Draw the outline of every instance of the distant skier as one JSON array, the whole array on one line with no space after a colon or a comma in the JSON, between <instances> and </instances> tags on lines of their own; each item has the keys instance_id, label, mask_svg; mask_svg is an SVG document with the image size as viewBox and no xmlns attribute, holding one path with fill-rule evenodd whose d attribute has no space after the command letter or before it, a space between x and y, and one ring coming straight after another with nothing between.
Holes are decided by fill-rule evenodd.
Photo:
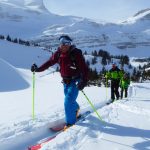
<instances>
[{"instance_id":1,"label":"distant skier","mask_svg":"<svg viewBox=\"0 0 150 150\"><path fill-rule=\"evenodd\" d=\"M116 65L114 62L112 65L112 69L108 70L110 71L106 73L106 78L107 80L111 80L111 101L113 102L115 99L115 95L117 100L119 99L119 92L118 88L119 90L119 86L121 75L120 74L120 70Z\"/></svg>"},{"instance_id":2,"label":"distant skier","mask_svg":"<svg viewBox=\"0 0 150 150\"><path fill-rule=\"evenodd\" d=\"M123 66L120 67L120 72L119 73L121 78L124 76L125 72Z\"/></svg>"},{"instance_id":3,"label":"distant skier","mask_svg":"<svg viewBox=\"0 0 150 150\"><path fill-rule=\"evenodd\" d=\"M130 84L130 80L129 76L125 73L123 77L122 77L120 81L121 93L121 98L122 100L123 96L124 91L125 93L124 97L126 98L128 95L128 88Z\"/></svg>"},{"instance_id":4,"label":"distant skier","mask_svg":"<svg viewBox=\"0 0 150 150\"><path fill-rule=\"evenodd\" d=\"M86 86L88 79L88 68L85 62L85 60L80 49L77 49L72 43L72 39L67 35L63 35L59 38L60 44L60 45L57 50L49 59L49 60L39 67L38 68L36 64L33 64L31 67L31 71L34 72L39 72L43 71L47 69L51 66L57 63L59 63L61 76L63 80L64 90L65 97L64 102L65 112L66 120L66 124L65 128L67 128L72 125L75 124L77 116L79 110L79 106L77 102L76 101L79 91L80 90L84 90L82 89Z\"/></svg>"}]
</instances>

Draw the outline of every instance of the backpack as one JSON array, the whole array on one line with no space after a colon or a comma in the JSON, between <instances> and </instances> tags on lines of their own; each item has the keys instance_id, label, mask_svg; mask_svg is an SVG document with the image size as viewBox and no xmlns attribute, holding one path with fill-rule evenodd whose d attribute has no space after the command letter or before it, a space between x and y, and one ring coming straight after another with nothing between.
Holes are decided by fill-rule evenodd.
<instances>
[{"instance_id":1,"label":"backpack","mask_svg":"<svg viewBox=\"0 0 150 150\"><path fill-rule=\"evenodd\" d=\"M74 66L77 70L79 67L77 65L76 55L79 54L82 56L83 56L82 53L82 51L74 46L71 46L71 49L69 51L69 56L71 61L73 65L73 68ZM58 60L60 58L61 52L59 52L58 55Z\"/></svg>"}]
</instances>

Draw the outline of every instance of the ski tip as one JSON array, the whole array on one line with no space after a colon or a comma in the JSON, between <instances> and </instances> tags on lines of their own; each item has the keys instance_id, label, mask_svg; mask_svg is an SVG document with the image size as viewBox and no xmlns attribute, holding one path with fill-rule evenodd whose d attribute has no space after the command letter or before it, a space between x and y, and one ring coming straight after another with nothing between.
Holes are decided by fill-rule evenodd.
<instances>
[{"instance_id":1,"label":"ski tip","mask_svg":"<svg viewBox=\"0 0 150 150\"><path fill-rule=\"evenodd\" d=\"M46 144L48 142L52 140L57 136L55 135L53 136L51 136L36 144L28 147L28 150L41 150L39 149L43 147L42 146Z\"/></svg>"}]
</instances>

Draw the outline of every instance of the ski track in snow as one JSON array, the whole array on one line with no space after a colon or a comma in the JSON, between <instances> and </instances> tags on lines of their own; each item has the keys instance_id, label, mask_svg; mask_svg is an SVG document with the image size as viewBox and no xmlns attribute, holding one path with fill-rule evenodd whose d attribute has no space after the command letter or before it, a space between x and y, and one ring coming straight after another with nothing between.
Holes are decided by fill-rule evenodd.
<instances>
[{"instance_id":1,"label":"ski track in snow","mask_svg":"<svg viewBox=\"0 0 150 150\"><path fill-rule=\"evenodd\" d=\"M133 105L128 105L128 101L129 102L133 100L137 100L135 101L138 102L138 99L142 99L142 97L136 97L138 88L142 89L141 88L148 90L150 90L150 88L148 87L143 86L139 85L134 85L133 87L133 85L129 87L128 94L129 95L128 98L124 98L123 100L116 101L113 103L109 105L107 109L109 109L108 112L108 118L106 119L110 120L107 122L111 122L111 118L115 119L113 118L116 118L117 119L119 115L117 111L117 109L121 109L125 111L127 111L131 113L133 113L137 115L141 115L145 116L150 117L150 110L143 107L142 109L142 106L135 106L137 105L131 106ZM147 101L150 100L150 98L147 98ZM143 100L145 100L144 98Z\"/></svg>"},{"instance_id":2,"label":"ski track in snow","mask_svg":"<svg viewBox=\"0 0 150 150\"><path fill-rule=\"evenodd\" d=\"M89 141L93 139L94 140L98 140L103 139L103 129L105 132L105 124L104 124L98 120L96 114L92 113L82 122L78 122L77 124L61 134L57 135L57 137L50 142L48 143L50 143L47 148L47 144L43 146L42 150L51 150L49 149L57 150L61 149L62 150L67 150L65 149L73 150L77 150L81 148L87 140ZM0 136L0 139L4 139L1 141L3 145L4 146L8 145L12 143L15 143L14 148L17 144L16 149L20 150L20 147L22 150L23 144L25 148L26 147L30 145L32 145L37 141L45 137L47 137L53 134L49 130L48 132L48 127L53 124L48 123L49 119L49 118L45 119L41 117L41 118L37 119L35 125L31 119L14 124L12 124L7 130L6 128L2 126L0 127L2 132ZM106 122L110 123L119 120L120 118L119 110L121 109L121 110L129 112L137 115L141 115L145 116L150 117L150 110L135 105L133 106L125 104L131 101L129 100L136 99L137 93L138 88L143 88L149 91L148 87L133 85L135 86L130 86L129 91L129 97L125 99L117 101L109 105L106 105L101 103L97 103L96 106L102 117ZM61 110L56 113L52 114L55 119L57 115L58 117L60 112L62 115L62 110ZM24 141L20 141L20 137L24 136ZM85 111L92 108L88 107L86 107L84 111ZM61 139L63 139L58 142L57 138ZM72 148L72 145L76 145L76 146ZM89 132L89 128L90 130L92 132ZM50 118L52 117L51 115ZM42 124L43 121L43 126Z\"/></svg>"},{"instance_id":3,"label":"ski track in snow","mask_svg":"<svg viewBox=\"0 0 150 150\"><path fill-rule=\"evenodd\" d=\"M58 112L53 114L53 116L51 115L49 119L47 118L48 119L39 118L34 121L32 119L13 124L8 128L3 128L4 133L1 133L0 138L3 141L0 141L1 142L3 147L6 147L6 149L10 150L9 147L9 143L12 145L13 149L17 149L22 150L23 146L24 148L30 145L33 145L38 141L49 136L53 135L53 133L49 131L49 127L54 125L55 123L55 121L50 122L48 121L52 118L58 118L56 117L60 115L58 114L62 114L62 111L58 111ZM83 128L81 127L76 131L78 132L70 133L71 136L72 134L72 138L73 142L78 141L78 138L76 139L75 140L73 135L78 135L77 133ZM100 108L101 108L106 104L98 103L95 105L97 109ZM85 130L81 131L82 135L80 135L82 138L81 137L80 141L82 141L81 139L85 140L84 139L82 136L83 135L87 132L88 129L83 129ZM89 107L87 107L81 112L84 112L88 110L92 111L93 110ZM57 123L60 122L60 123L64 121L64 118L61 118L56 121ZM63 148L62 147L60 143L60 147L58 143L57 147ZM24 141L20 140L23 139L20 137L24 137ZM67 137L70 139L71 138L71 137ZM64 144L68 146L70 145ZM69 139L69 144L70 142L70 140ZM14 145L12 144L13 142L14 144ZM43 122L43 126L42 124ZM6 134L5 132L6 130ZM65 150L65 148L63 149Z\"/></svg>"},{"instance_id":4,"label":"ski track in snow","mask_svg":"<svg viewBox=\"0 0 150 150\"><path fill-rule=\"evenodd\" d=\"M83 123L79 122L75 127L71 127L68 131L63 133L64 134L66 134L65 138L65 144L62 142L64 142L63 139L61 144L61 141L55 143L55 139L50 143L52 143L50 149L54 149L52 150L59 149L66 150L69 146L71 150L71 145L73 144L77 145L77 149L76 150L80 148L83 143L89 138L87 137L97 138L97 140L101 138L102 138L103 133L99 131L101 130L97 125L93 127L93 122L91 122L87 119L89 118L89 120L92 116L91 114L90 116L86 118L86 119ZM11 144L13 142L11 141L18 139L18 141L21 136L24 136L24 143L28 144L26 145L31 145L43 138L45 138L53 134L54 133L49 132L48 129L53 123L51 125L47 120L39 119L40 120L36 122L47 122L47 125L40 126L39 128L34 125L32 120L24 121L14 125L15 127L16 125L16 132L18 132L17 130L17 126L20 131L20 137L18 134L18 136L14 138L13 135L15 135L14 127L11 128L14 130L6 134L3 134L2 137L7 139L6 140L6 144L9 144L7 143L9 140ZM109 110L104 112L108 112L103 116L109 122L111 122L111 118L116 118L117 120L118 114L115 104L117 101L112 104L110 104L110 106L99 104L98 103L95 105L97 109L103 108L104 107L108 107ZM93 132L90 133L90 135L83 136L87 133L89 134L89 129L98 131L97 133ZM55 115L56 115L63 112L57 112L53 117L57 118L56 117ZM92 111L90 107L86 108L85 108L84 112L85 111L89 109ZM102 123L98 120L95 121L95 122L99 121L98 122L97 124ZM61 134L57 136L59 137L63 134ZM134 91L134 88L133 87L132 92ZM15 147L18 149L19 147L20 146ZM59 120L63 120L65 119L61 119ZM57 138L56 136L56 140L57 142ZM119 107L119 103L118 106L116 107ZM52 117L51 115L50 119ZM91 125L91 126L88 125L92 124ZM80 141L79 143L77 142ZM87 128L86 126L87 124ZM69 137L68 135L69 133ZM32 144L31 142L32 140ZM44 150L44 146L43 149Z\"/></svg>"},{"instance_id":5,"label":"ski track in snow","mask_svg":"<svg viewBox=\"0 0 150 150\"><path fill-rule=\"evenodd\" d=\"M121 103L116 103L115 106L116 108L120 108L126 111L137 114L137 115L141 115L148 116L150 117L150 110L143 108L135 106L129 106L125 104Z\"/></svg>"},{"instance_id":6,"label":"ski track in snow","mask_svg":"<svg viewBox=\"0 0 150 150\"><path fill-rule=\"evenodd\" d=\"M58 150L58 149L65 150L67 149L72 150L79 150L84 144L87 140L92 140L90 139L96 140L94 139L99 140L103 138L103 130L105 130L105 123L99 122L101 121L94 117L93 115L95 114L90 114L86 119L85 121L78 123L77 124L75 127L72 127L62 134L58 135L53 141L49 142L50 143L47 147L47 143L45 146L43 146L42 150L51 150L49 149ZM113 103L109 105L105 105L105 106L100 108L104 110L104 111L102 114L105 121L111 123L113 119L118 120L119 120L119 114L118 109L122 109L126 111L129 111L133 113L140 113L143 109L140 112L140 108L134 107L138 110L136 111L131 111L133 108L129 106L128 105L126 110L126 105L124 104L127 100L126 99L124 100L116 101ZM133 95L132 91L133 92L134 90L134 96L135 94L135 87L132 87L131 93L129 94ZM62 139L66 138L65 139L65 141L63 140L58 142L57 138ZM72 145L76 145L76 147L72 147ZM93 131L97 130L96 131L98 132L92 132ZM89 121L92 120L92 122ZM89 132L90 129L91 132ZM144 115L146 112L143 114ZM79 141L81 142L78 142Z\"/></svg>"},{"instance_id":7,"label":"ski track in snow","mask_svg":"<svg viewBox=\"0 0 150 150\"><path fill-rule=\"evenodd\" d=\"M101 139L103 135L103 134L100 130L99 126L96 125L98 120L99 124L100 122L98 119L96 122L95 121L93 126L93 122L89 121L94 118L92 117L94 116L90 115L89 116L88 115L84 121L80 121L74 126L70 128L66 131L61 134L60 134L54 139L50 142L49 147L46 148L44 145L42 148L42 150L50 149L57 150L59 149L64 150L68 149L71 150L79 150L84 143L88 140L95 139ZM72 145L76 145L76 147L72 147ZM90 132L89 133L89 128L92 131ZM58 142L57 138L63 140L59 140ZM98 132L93 132L96 130ZM65 142L64 140L65 138Z\"/></svg>"}]
</instances>

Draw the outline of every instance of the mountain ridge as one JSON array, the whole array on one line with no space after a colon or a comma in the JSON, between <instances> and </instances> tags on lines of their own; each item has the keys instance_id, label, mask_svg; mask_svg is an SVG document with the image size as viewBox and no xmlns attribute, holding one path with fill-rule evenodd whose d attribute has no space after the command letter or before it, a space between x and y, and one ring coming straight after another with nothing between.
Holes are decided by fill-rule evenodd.
<instances>
[{"instance_id":1,"label":"mountain ridge","mask_svg":"<svg viewBox=\"0 0 150 150\"><path fill-rule=\"evenodd\" d=\"M140 46L150 46L150 28L149 30L150 23L150 19L142 19L145 18L149 18L150 13L149 9L139 11L135 16L131 17L124 22L120 23L97 23L90 19L80 17L70 16L62 16L54 14L48 11L45 7L43 0L22 0L24 1L16 0L0 0L0 18L1 22L0 27L0 32L2 35L6 35L10 34L11 36L28 39L31 39L36 42L43 46L49 45L48 46L55 49L58 45L58 37L63 34L68 34L74 39L74 43L78 45L79 47L90 51L94 49L99 49L102 47L105 49L113 48L111 47L122 49L124 50L130 48L128 49L136 48ZM41 9L44 11L36 11Z\"/></svg>"}]
</instances>

